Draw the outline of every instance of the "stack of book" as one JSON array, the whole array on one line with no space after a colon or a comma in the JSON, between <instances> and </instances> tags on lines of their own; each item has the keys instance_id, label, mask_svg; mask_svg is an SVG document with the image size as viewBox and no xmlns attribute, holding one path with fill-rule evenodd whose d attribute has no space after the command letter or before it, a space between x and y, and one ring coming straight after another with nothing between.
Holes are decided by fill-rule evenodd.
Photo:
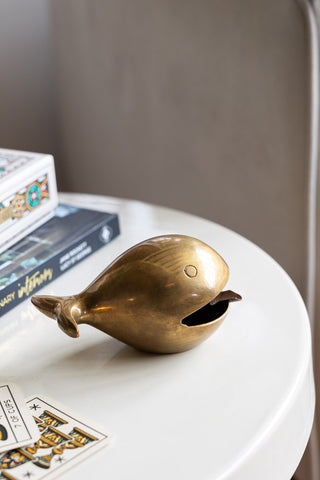
<instances>
[{"instance_id":1,"label":"stack of book","mask_svg":"<svg viewBox=\"0 0 320 480\"><path fill-rule=\"evenodd\" d=\"M0 150L0 237L0 317L5 313L104 245L108 243L120 233L118 215L109 213L59 204L52 156L5 150Z\"/></svg>"}]
</instances>

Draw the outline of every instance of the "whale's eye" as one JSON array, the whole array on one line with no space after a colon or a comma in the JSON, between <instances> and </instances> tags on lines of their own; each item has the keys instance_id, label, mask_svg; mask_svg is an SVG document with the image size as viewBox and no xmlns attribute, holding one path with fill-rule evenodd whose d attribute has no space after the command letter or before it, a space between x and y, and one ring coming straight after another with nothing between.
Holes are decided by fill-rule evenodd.
<instances>
[{"instance_id":1,"label":"whale's eye","mask_svg":"<svg viewBox=\"0 0 320 480\"><path fill-rule=\"evenodd\" d=\"M196 267L192 265L186 265L184 268L184 272L187 277L192 278L196 277L198 272Z\"/></svg>"}]
</instances>

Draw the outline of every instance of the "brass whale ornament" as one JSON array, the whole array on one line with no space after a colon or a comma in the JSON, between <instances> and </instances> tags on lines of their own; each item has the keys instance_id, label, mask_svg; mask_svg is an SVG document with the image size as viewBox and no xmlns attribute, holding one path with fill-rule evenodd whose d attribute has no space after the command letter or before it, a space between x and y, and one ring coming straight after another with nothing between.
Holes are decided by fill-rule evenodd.
<instances>
[{"instance_id":1,"label":"brass whale ornament","mask_svg":"<svg viewBox=\"0 0 320 480\"><path fill-rule=\"evenodd\" d=\"M181 352L192 348L210 336L222 322L226 315L231 301L240 300L241 296L231 291L222 291L228 281L229 269L222 257L208 245L197 239L182 235L164 235L148 239L127 250L112 262L85 290L76 295L60 297L52 296L33 296L31 301L41 312L51 318L56 319L61 329L71 337L79 337L78 324L88 324L139 350L158 353L172 353Z\"/></svg>"}]
</instances>

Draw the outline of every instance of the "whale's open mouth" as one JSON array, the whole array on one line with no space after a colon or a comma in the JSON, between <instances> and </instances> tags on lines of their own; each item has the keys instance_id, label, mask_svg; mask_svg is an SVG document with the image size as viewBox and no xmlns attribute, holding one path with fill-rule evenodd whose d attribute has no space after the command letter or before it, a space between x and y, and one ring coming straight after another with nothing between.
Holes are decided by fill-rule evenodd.
<instances>
[{"instance_id":1,"label":"whale's open mouth","mask_svg":"<svg viewBox=\"0 0 320 480\"><path fill-rule=\"evenodd\" d=\"M185 318L181 322L182 324L188 326L197 326L204 325L220 318L228 309L230 302L238 301L242 299L240 295L230 290L222 292L210 302L206 305Z\"/></svg>"}]
</instances>

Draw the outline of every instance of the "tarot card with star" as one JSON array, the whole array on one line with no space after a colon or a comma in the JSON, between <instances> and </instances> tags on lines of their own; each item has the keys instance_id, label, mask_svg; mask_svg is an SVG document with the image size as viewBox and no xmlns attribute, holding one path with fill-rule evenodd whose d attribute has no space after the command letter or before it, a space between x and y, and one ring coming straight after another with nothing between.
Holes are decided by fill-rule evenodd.
<instances>
[{"instance_id":1,"label":"tarot card with star","mask_svg":"<svg viewBox=\"0 0 320 480\"><path fill-rule=\"evenodd\" d=\"M0 479L23 480L29 478L33 480L48 479L59 477L66 471L109 443L109 435L103 432L100 428L93 426L91 422L83 418L55 401L42 396L33 396L26 400L29 408L40 433L40 439L30 447L14 449L0 456Z\"/></svg>"}]
</instances>

